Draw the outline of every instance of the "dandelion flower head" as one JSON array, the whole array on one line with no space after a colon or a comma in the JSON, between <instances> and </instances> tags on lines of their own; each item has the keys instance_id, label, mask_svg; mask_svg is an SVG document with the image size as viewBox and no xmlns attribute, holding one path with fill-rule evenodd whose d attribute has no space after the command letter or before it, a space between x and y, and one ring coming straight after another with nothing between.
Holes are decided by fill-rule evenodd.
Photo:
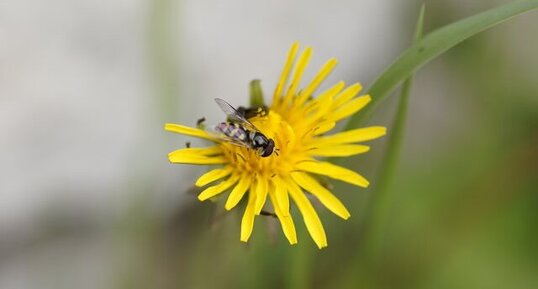
<instances>
[{"instance_id":1,"label":"dandelion flower head","mask_svg":"<svg viewBox=\"0 0 538 289\"><path fill-rule=\"evenodd\" d=\"M203 201L222 195L227 196L224 209L233 210L243 198L246 204L241 223L240 241L247 242L251 235L255 219L264 210L274 212L280 222L284 234L290 244L297 244L297 238L294 221L290 212L290 206L295 205L301 214L309 234L320 249L327 246L327 238L322 224L308 196L313 196L330 211L345 220L351 216L346 208L333 193L320 182L318 177L323 176L361 187L366 187L370 184L363 176L351 170L331 163L322 159L329 157L347 157L367 152L370 147L359 143L379 138L386 133L386 128L378 126L367 127L329 134L338 122L356 113L368 104L372 98L368 95L359 95L362 86L358 83L346 87L345 83L341 81L314 96L317 89L338 63L334 58L327 61L312 80L305 87L299 88L302 77L312 55L312 50L309 46L299 54L299 44L294 42L289 52L278 83L274 91L272 102L266 113L253 116L249 121L267 137L274 140L277 151L267 157L261 157L257 151L228 142L215 139L214 135L204 130L176 124L165 124L165 130L208 140L213 145L203 148L183 148L167 154L171 163L206 165L217 166L198 178L194 185L205 188L198 196L199 200Z\"/></svg>"}]
</instances>

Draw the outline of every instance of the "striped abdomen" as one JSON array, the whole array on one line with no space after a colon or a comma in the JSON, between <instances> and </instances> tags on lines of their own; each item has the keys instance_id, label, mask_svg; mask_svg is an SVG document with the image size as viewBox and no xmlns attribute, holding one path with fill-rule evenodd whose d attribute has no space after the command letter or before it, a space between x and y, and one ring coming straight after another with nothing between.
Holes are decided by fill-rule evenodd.
<instances>
[{"instance_id":1,"label":"striped abdomen","mask_svg":"<svg viewBox=\"0 0 538 289\"><path fill-rule=\"evenodd\" d=\"M216 130L222 133L226 136L233 139L237 140L241 142L248 143L249 141L249 133L245 128L238 124L232 123L223 122L218 125L217 124Z\"/></svg>"}]
</instances>

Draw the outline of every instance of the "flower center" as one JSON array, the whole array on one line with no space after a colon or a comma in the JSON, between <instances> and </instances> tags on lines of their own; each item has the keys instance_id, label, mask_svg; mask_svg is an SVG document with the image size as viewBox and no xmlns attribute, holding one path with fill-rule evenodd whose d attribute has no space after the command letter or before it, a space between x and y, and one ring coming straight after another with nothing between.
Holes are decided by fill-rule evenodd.
<instances>
[{"instance_id":1,"label":"flower center","mask_svg":"<svg viewBox=\"0 0 538 289\"><path fill-rule=\"evenodd\" d=\"M294 166L298 161L303 160L306 156L301 149L301 145L297 142L294 130L279 114L273 111L269 111L268 115L252 117L250 120L259 130L264 136L274 141L275 145L273 153L266 157L262 157L257 150L253 149L249 143L249 148L227 143L222 143L221 147L225 156L229 160L228 164L241 173L253 175L263 175L269 177L276 175L287 175L292 171Z\"/></svg>"}]
</instances>

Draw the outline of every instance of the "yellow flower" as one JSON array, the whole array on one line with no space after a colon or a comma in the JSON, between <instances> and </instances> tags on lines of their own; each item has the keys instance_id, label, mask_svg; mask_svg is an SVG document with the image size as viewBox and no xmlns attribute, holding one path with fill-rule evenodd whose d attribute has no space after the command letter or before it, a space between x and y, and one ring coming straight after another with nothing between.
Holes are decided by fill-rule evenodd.
<instances>
[{"instance_id":1,"label":"yellow flower","mask_svg":"<svg viewBox=\"0 0 538 289\"><path fill-rule=\"evenodd\" d=\"M321 175L362 187L367 187L370 183L356 172L319 159L325 157L345 157L367 152L370 147L358 143L378 138L386 134L386 128L377 126L363 128L327 135L334 127L337 122L354 114L370 102L370 95L357 96L362 86L358 83L346 87L342 81L322 92L315 99L312 95L338 62L330 58L305 88L299 90L299 84L312 54L312 49L308 46L299 56L295 63L299 46L296 42L291 48L267 114L259 115L249 119L265 136L274 140L278 152L263 158L254 150L217 140L210 134L203 130L176 124L166 124L165 129L169 131L205 139L213 142L213 146L205 148L186 148L171 152L168 156L171 163L214 165L220 166L202 175L195 183L200 187L210 185L201 192L198 197L202 202L231 189L225 204L225 210L232 210L246 194L248 200L241 224L241 241L247 242L252 232L255 216L261 213L269 197L272 209L280 221L285 236L291 244L297 244L297 239L294 222L290 214L290 196L302 215L306 226L314 241L320 249L327 246L326 234L319 218L307 196L308 193L315 197L328 209L343 219L348 219L351 215L342 203L312 175Z\"/></svg>"}]
</instances>

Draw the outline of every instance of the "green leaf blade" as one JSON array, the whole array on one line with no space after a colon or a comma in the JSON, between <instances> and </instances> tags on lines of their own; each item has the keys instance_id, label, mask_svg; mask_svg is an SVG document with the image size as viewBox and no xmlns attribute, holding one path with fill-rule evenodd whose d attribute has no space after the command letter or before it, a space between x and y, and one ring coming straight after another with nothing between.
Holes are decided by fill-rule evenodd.
<instances>
[{"instance_id":1,"label":"green leaf blade","mask_svg":"<svg viewBox=\"0 0 538 289\"><path fill-rule=\"evenodd\" d=\"M346 129L355 128L365 121L380 103L387 99L388 95L401 83L421 67L437 56L472 36L478 33L503 22L519 14L538 8L538 0L527 0L503 5L461 20L445 26L434 31L424 37L405 51L380 75L370 88L368 92L372 97L372 102L359 114L353 116L346 125Z\"/></svg>"},{"instance_id":2,"label":"green leaf blade","mask_svg":"<svg viewBox=\"0 0 538 289\"><path fill-rule=\"evenodd\" d=\"M413 81L413 73L403 82L399 102L388 137L388 142L384 159L381 166L378 182L375 186L374 192L367 215L365 225L364 244L366 252L368 258L375 258L378 254L378 252L392 202L394 192L391 188L392 181L397 167L405 133L405 127L407 116L410 94ZM420 9L413 38L413 44L421 40L424 22L425 5L423 4Z\"/></svg>"}]
</instances>

